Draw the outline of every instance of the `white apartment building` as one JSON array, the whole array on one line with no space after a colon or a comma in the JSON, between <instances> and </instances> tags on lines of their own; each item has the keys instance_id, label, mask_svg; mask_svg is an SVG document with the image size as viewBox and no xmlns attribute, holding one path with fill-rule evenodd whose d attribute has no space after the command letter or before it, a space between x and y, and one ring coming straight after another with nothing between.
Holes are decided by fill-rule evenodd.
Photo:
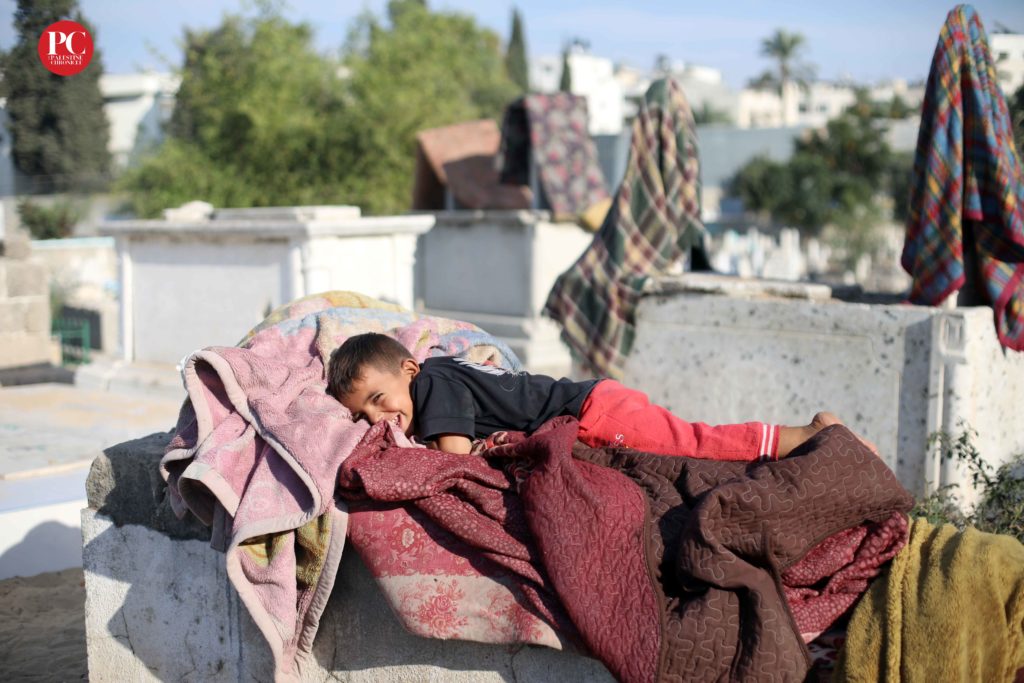
<instances>
[{"instance_id":1,"label":"white apartment building","mask_svg":"<svg viewBox=\"0 0 1024 683\"><path fill-rule=\"evenodd\" d=\"M108 147L116 168L123 168L149 148L158 145L162 138L162 126L168 121L173 110L175 96L180 83L180 78L166 73L145 72L130 74L105 74L100 77L99 85L104 101L104 110L110 125L110 137Z\"/></svg>"},{"instance_id":2,"label":"white apartment building","mask_svg":"<svg viewBox=\"0 0 1024 683\"><path fill-rule=\"evenodd\" d=\"M586 97L589 116L589 134L594 135L619 134L622 130L625 112L624 105L624 95L622 85L616 80L612 60L590 54L583 46L575 45L570 48L568 59L571 77L571 92ZM559 88L563 61L561 56L545 56L529 61L529 78L532 91L545 93L556 92Z\"/></svg>"},{"instance_id":3,"label":"white apartment building","mask_svg":"<svg viewBox=\"0 0 1024 683\"><path fill-rule=\"evenodd\" d=\"M798 93L798 105L797 124L815 127L823 127L830 120L836 117L857 100L853 88L845 85L840 85L822 81L818 81L810 84Z\"/></svg>"},{"instance_id":4,"label":"white apartment building","mask_svg":"<svg viewBox=\"0 0 1024 683\"><path fill-rule=\"evenodd\" d=\"M1024 33L994 32L989 35L991 53L996 62L997 78L1005 96L1009 97L1024 84Z\"/></svg>"},{"instance_id":5,"label":"white apartment building","mask_svg":"<svg viewBox=\"0 0 1024 683\"><path fill-rule=\"evenodd\" d=\"M925 81L910 86L904 79L893 79L878 84L870 88L869 96L872 101L878 103L888 103L898 96L911 110L919 110L923 102L925 91Z\"/></svg>"},{"instance_id":6,"label":"white apartment building","mask_svg":"<svg viewBox=\"0 0 1024 683\"><path fill-rule=\"evenodd\" d=\"M710 67L694 64L685 64L680 68L673 68L672 75L678 81L687 97L692 109L696 113L706 110L726 114L731 121L735 121L738 99L737 95L725 82L721 71Z\"/></svg>"},{"instance_id":7,"label":"white apartment building","mask_svg":"<svg viewBox=\"0 0 1024 683\"><path fill-rule=\"evenodd\" d=\"M774 90L766 90L747 88L740 91L737 98L735 121L737 128L767 128L790 127L800 125L800 103L801 93L797 84L789 83L782 96Z\"/></svg>"}]
</instances>

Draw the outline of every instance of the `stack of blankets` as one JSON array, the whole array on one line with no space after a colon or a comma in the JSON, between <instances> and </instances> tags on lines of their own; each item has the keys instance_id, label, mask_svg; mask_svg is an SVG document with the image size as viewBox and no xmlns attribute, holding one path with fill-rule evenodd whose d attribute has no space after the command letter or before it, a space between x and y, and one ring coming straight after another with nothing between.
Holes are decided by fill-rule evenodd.
<instances>
[{"instance_id":1,"label":"stack of blankets","mask_svg":"<svg viewBox=\"0 0 1024 683\"><path fill-rule=\"evenodd\" d=\"M381 572L380 558L387 557L392 569L428 573L431 561L422 559L427 538L443 538L516 589L523 598L519 609L547 624L600 659L620 681L804 680L812 664L806 644L842 616L905 542L911 498L886 466L843 426L825 429L793 458L759 465L661 456L622 449L585 447L577 443L578 423L572 418L555 418L531 436L510 433L506 442L471 458L434 451L402 448L383 425L375 426L341 467L340 495L350 503L353 542L375 572ZM429 608L414 616L414 632L450 638L455 624L487 605L474 605L457 575L442 577L430 594L444 594L445 616ZM401 506L427 534L411 533L407 545L379 519Z\"/></svg>"},{"instance_id":2,"label":"stack of blankets","mask_svg":"<svg viewBox=\"0 0 1024 683\"><path fill-rule=\"evenodd\" d=\"M836 673L854 680L872 680L915 665L930 673L984 665L984 671L1014 672L1024 664L1024 548L1012 538L942 532L939 545L933 532L914 521L908 547L908 511L913 501L883 462L842 426L829 427L782 461L750 464L668 457L615 448L592 449L577 443L578 422L558 417L533 434L497 434L469 458L416 445L387 423L353 422L347 410L325 392L324 364L335 347L350 335L375 329L395 336L419 358L455 354L517 371L519 362L506 346L470 324L421 316L355 294L332 293L300 300L274 313L235 347L214 347L192 354L183 371L189 396L161 467L176 511L194 514L213 527L213 544L225 551L228 575L273 651L278 681L296 677L300 660L308 655L346 543L361 555L400 621L411 632L425 637L580 648L600 659L620 681L715 680L802 680L816 669L811 655L851 619ZM981 622L987 635L955 658L921 657L930 625L941 624L943 637L962 644Z\"/></svg>"},{"instance_id":3,"label":"stack of blankets","mask_svg":"<svg viewBox=\"0 0 1024 683\"><path fill-rule=\"evenodd\" d=\"M518 371L520 365L509 348L471 324L419 316L397 306L348 292L334 292L303 298L274 312L234 347L211 347L191 354L184 365L183 376L188 396L181 410L174 435L160 464L172 507L180 517L190 512L212 528L212 545L225 552L227 572L242 601L267 640L274 657L278 680L296 675L295 659L309 654L321 615L332 588L350 526L345 503L334 498L339 467L366 434L368 424L353 421L350 412L326 393L325 370L331 352L350 335L370 331L388 332L410 349L419 361L433 355L456 355ZM397 435L404 446L414 446L402 434Z\"/></svg>"}]
</instances>

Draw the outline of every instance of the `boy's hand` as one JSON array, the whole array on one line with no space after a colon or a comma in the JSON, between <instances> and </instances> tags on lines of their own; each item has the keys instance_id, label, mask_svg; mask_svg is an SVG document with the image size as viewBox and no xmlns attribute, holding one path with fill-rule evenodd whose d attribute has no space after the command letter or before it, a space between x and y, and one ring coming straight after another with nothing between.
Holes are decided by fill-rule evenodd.
<instances>
[{"instance_id":1,"label":"boy's hand","mask_svg":"<svg viewBox=\"0 0 1024 683\"><path fill-rule=\"evenodd\" d=\"M812 437L826 427L837 424L841 425L845 424L834 414L826 411L817 412L808 425L800 427L781 427L778 454L780 459L789 455L792 450ZM877 448L873 443L854 433L861 442L873 453L877 456L878 452Z\"/></svg>"},{"instance_id":2,"label":"boy's hand","mask_svg":"<svg viewBox=\"0 0 1024 683\"><path fill-rule=\"evenodd\" d=\"M454 454L470 454L472 449L472 442L468 437L458 434L444 434L439 436L432 444L435 449Z\"/></svg>"}]
</instances>

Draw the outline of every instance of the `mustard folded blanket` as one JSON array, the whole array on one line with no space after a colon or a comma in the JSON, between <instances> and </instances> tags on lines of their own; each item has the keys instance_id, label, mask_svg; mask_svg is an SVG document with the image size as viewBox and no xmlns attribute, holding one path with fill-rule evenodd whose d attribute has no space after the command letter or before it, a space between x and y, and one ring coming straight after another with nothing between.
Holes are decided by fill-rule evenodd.
<instances>
[{"instance_id":1,"label":"mustard folded blanket","mask_svg":"<svg viewBox=\"0 0 1024 683\"><path fill-rule=\"evenodd\" d=\"M834 672L833 681L892 681L934 683L949 681L1013 681L1024 664L1024 545L1011 536L984 533L970 527L962 533L950 525L935 526L920 518L912 520L908 544L893 561L888 573L876 579L852 614L847 639Z\"/></svg>"}]
</instances>

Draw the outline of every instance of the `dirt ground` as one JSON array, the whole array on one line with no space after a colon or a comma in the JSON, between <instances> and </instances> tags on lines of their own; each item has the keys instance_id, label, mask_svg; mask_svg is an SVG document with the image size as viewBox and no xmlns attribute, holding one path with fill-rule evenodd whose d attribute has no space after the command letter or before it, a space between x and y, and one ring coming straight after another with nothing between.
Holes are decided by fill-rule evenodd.
<instances>
[{"instance_id":1,"label":"dirt ground","mask_svg":"<svg viewBox=\"0 0 1024 683\"><path fill-rule=\"evenodd\" d=\"M26 578L18 577L0 581L0 681L43 681L64 682L88 680L84 620L85 589L82 568L75 568L56 572L45 573Z\"/></svg>"}]
</instances>

